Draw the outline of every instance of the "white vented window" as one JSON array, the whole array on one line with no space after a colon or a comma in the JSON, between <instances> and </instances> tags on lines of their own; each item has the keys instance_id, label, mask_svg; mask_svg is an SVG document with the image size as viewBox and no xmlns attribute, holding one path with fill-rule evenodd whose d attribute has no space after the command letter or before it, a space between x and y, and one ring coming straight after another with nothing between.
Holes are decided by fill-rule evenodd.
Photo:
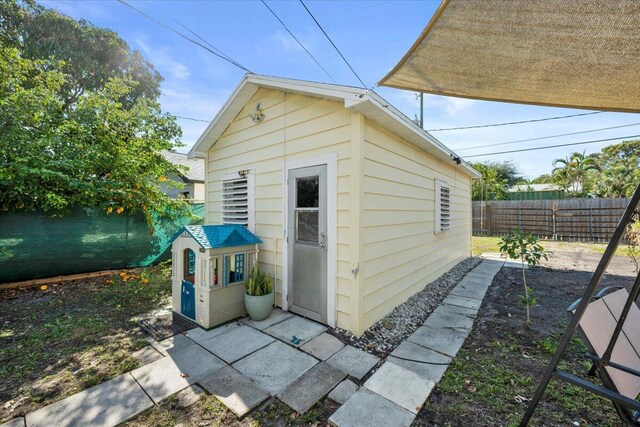
<instances>
[{"instance_id":1,"label":"white vented window","mask_svg":"<svg viewBox=\"0 0 640 427\"><path fill-rule=\"evenodd\" d=\"M437 233L445 231L449 229L451 224L451 191L449 185L444 182L436 180L435 185L435 232Z\"/></svg>"},{"instance_id":2,"label":"white vented window","mask_svg":"<svg viewBox=\"0 0 640 427\"><path fill-rule=\"evenodd\" d=\"M252 232L254 227L253 190L253 175L252 171L242 171L237 173L226 174L223 178L222 183L222 223L227 224L237 224L247 226Z\"/></svg>"}]
</instances>

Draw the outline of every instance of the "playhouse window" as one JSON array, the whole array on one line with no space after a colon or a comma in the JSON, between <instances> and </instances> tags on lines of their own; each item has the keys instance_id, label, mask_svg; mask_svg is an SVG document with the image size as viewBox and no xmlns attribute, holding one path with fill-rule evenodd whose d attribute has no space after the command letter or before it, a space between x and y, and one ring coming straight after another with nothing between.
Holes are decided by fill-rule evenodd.
<instances>
[{"instance_id":1,"label":"playhouse window","mask_svg":"<svg viewBox=\"0 0 640 427\"><path fill-rule=\"evenodd\" d=\"M191 283L195 282L196 259L196 255L194 251L190 249L185 249L183 253L183 260L184 264L183 269L183 279Z\"/></svg>"},{"instance_id":2,"label":"playhouse window","mask_svg":"<svg viewBox=\"0 0 640 427\"><path fill-rule=\"evenodd\" d=\"M220 275L220 258L213 258L209 261L211 262L210 267L211 280L211 284L213 287L217 287L220 283L221 276Z\"/></svg>"},{"instance_id":3,"label":"playhouse window","mask_svg":"<svg viewBox=\"0 0 640 427\"><path fill-rule=\"evenodd\" d=\"M245 279L245 271L246 253L237 253L239 254L227 255L224 257L225 261L225 286L236 283L243 282Z\"/></svg>"}]
</instances>

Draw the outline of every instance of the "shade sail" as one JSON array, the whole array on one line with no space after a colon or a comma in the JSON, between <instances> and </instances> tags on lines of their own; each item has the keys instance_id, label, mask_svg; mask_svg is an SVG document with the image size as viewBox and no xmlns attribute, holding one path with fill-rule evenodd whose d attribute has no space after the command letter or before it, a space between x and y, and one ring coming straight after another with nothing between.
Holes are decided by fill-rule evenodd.
<instances>
[{"instance_id":1,"label":"shade sail","mask_svg":"<svg viewBox=\"0 0 640 427\"><path fill-rule=\"evenodd\" d=\"M640 0L513 0L507 1L445 0L416 42L391 72L380 81L380 85L448 96L552 106L631 112L640 112Z\"/></svg>"}]
</instances>

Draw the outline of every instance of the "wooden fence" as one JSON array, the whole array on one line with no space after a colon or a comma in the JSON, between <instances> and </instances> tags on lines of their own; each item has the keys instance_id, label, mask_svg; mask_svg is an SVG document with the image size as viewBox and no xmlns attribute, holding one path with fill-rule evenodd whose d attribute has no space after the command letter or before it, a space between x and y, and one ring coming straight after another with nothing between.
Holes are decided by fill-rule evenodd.
<instances>
[{"instance_id":1,"label":"wooden fence","mask_svg":"<svg viewBox=\"0 0 640 427\"><path fill-rule=\"evenodd\" d=\"M608 241L613 233L630 199L622 198L601 199L534 200L473 202L473 234L479 236L502 236L510 233L516 228L532 233L541 238L559 240L604 242Z\"/></svg>"}]
</instances>

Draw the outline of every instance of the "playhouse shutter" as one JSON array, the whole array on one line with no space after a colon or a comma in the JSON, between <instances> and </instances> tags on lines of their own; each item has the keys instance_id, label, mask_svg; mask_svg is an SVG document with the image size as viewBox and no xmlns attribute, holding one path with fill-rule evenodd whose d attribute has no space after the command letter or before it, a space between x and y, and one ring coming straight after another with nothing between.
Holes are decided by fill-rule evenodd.
<instances>
[{"instance_id":1,"label":"playhouse shutter","mask_svg":"<svg viewBox=\"0 0 640 427\"><path fill-rule=\"evenodd\" d=\"M445 183L440 181L436 181L435 190L435 231L436 233L448 230L450 227L451 214L450 209L450 187Z\"/></svg>"},{"instance_id":2,"label":"playhouse shutter","mask_svg":"<svg viewBox=\"0 0 640 427\"><path fill-rule=\"evenodd\" d=\"M222 223L227 224L237 224L252 228L252 210L253 210L251 198L252 194L251 175L242 176L236 173L223 177L222 184Z\"/></svg>"}]
</instances>

